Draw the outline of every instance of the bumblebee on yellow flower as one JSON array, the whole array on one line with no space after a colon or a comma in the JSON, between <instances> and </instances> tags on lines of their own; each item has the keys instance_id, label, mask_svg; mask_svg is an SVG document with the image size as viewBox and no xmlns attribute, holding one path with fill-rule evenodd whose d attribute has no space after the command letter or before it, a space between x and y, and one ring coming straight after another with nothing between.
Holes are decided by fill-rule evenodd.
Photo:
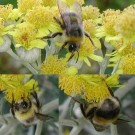
<instances>
[{"instance_id":1,"label":"bumblebee on yellow flower","mask_svg":"<svg viewBox=\"0 0 135 135\"><path fill-rule=\"evenodd\" d=\"M42 0L17 0L17 8L15 8L11 5L4 6L0 6L0 52L5 52L7 53L27 67L32 73L37 73L41 72L50 74L52 69L53 73L57 73L57 70L53 72L53 64L51 70L45 69L48 64L48 60L52 59L57 61L65 61L63 65L68 69L71 67L71 69L65 72L72 72L74 66L77 70L82 69L84 65L88 68L92 68L93 64L93 60L96 63L97 67L100 71L106 71L106 69L102 70L104 63L106 63L106 68L112 66L114 70L116 66L120 59L126 59L128 64L127 56L129 59L128 53L134 55L134 23L134 5L130 6L126 8L122 11L119 10L109 9L101 13L98 8L91 5L86 6L84 0L48 0L50 1ZM107 50L105 53L102 49L103 45ZM64 18L66 12L69 19ZM109 60L106 61L106 57L110 56ZM119 71L123 67L119 66ZM50 57L49 55L56 55ZM60 67L58 63L58 69ZM111 52L108 51L110 48ZM74 17L71 15L74 14Z\"/></svg>"}]
</instances>

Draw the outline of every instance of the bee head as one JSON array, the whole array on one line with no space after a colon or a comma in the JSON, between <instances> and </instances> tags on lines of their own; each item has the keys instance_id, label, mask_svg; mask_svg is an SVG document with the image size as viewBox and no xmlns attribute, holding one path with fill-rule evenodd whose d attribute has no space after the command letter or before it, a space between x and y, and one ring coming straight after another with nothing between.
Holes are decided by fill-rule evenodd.
<instances>
[{"instance_id":1,"label":"bee head","mask_svg":"<svg viewBox=\"0 0 135 135\"><path fill-rule=\"evenodd\" d=\"M120 112L120 101L115 97L112 97L108 98L102 101L97 108L95 112L95 115L98 120L102 120L100 119L107 121L105 122L115 121L117 118Z\"/></svg>"},{"instance_id":2,"label":"bee head","mask_svg":"<svg viewBox=\"0 0 135 135\"><path fill-rule=\"evenodd\" d=\"M74 43L70 42L72 43L67 43L69 44L68 47L69 52L73 52L77 51L80 45L78 43Z\"/></svg>"},{"instance_id":3,"label":"bee head","mask_svg":"<svg viewBox=\"0 0 135 135\"><path fill-rule=\"evenodd\" d=\"M15 102L14 108L15 106L15 111L19 111L20 113L24 113L28 111L31 106L31 101L26 101L22 99L18 102L16 104Z\"/></svg>"}]
</instances>

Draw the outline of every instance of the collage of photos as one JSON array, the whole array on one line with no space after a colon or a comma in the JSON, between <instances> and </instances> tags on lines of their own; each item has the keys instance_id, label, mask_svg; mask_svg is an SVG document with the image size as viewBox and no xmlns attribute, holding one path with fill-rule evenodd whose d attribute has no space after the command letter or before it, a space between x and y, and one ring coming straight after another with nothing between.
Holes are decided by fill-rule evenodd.
<instances>
[{"instance_id":1,"label":"collage of photos","mask_svg":"<svg viewBox=\"0 0 135 135\"><path fill-rule=\"evenodd\" d=\"M108 0L21 0L0 0L0 135L135 135L135 0L126 1Z\"/></svg>"}]
</instances>

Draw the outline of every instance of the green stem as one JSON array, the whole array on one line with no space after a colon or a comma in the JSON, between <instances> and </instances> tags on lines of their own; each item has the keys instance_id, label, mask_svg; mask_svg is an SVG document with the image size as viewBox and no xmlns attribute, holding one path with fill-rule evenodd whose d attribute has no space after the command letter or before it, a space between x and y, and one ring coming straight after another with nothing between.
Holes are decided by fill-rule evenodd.
<instances>
[{"instance_id":1,"label":"green stem","mask_svg":"<svg viewBox=\"0 0 135 135\"><path fill-rule=\"evenodd\" d=\"M36 130L35 135L41 135L43 124L43 122L42 121L38 121Z\"/></svg>"},{"instance_id":2,"label":"green stem","mask_svg":"<svg viewBox=\"0 0 135 135\"><path fill-rule=\"evenodd\" d=\"M15 59L19 61L28 69L30 69L28 70L32 72L31 73L35 74L39 74L37 73L39 72L28 63L22 61L12 50L13 49L8 50L7 53Z\"/></svg>"},{"instance_id":3,"label":"green stem","mask_svg":"<svg viewBox=\"0 0 135 135\"><path fill-rule=\"evenodd\" d=\"M59 107L59 99L57 99L59 98L55 99L52 101L44 105L43 104L42 111L43 113L47 114L56 109Z\"/></svg>"},{"instance_id":4,"label":"green stem","mask_svg":"<svg viewBox=\"0 0 135 135\"><path fill-rule=\"evenodd\" d=\"M115 74L119 66L121 60L120 58L113 69L112 73L110 74Z\"/></svg>"},{"instance_id":5,"label":"green stem","mask_svg":"<svg viewBox=\"0 0 135 135\"><path fill-rule=\"evenodd\" d=\"M111 135L118 135L117 128L117 126L112 124L111 125Z\"/></svg>"},{"instance_id":6,"label":"green stem","mask_svg":"<svg viewBox=\"0 0 135 135\"><path fill-rule=\"evenodd\" d=\"M70 133L70 135L78 135L81 131L83 127L82 125L78 126L74 126Z\"/></svg>"},{"instance_id":7,"label":"green stem","mask_svg":"<svg viewBox=\"0 0 135 135\"><path fill-rule=\"evenodd\" d=\"M110 56L105 56L104 60L101 65L100 70L100 74L104 74L106 69L109 62L109 60ZM107 48L106 54L110 54L111 53L113 49L111 48Z\"/></svg>"}]
</instances>

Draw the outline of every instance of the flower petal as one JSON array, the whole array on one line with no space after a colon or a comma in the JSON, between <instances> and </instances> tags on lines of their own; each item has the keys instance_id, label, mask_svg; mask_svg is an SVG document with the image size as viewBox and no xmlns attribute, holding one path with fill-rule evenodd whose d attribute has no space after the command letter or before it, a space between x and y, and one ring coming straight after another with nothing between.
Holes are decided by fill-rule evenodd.
<instances>
[{"instance_id":1,"label":"flower petal","mask_svg":"<svg viewBox=\"0 0 135 135\"><path fill-rule=\"evenodd\" d=\"M42 49L45 48L47 46L47 42L43 41L39 39L37 39L30 42L30 46L31 44L30 48L35 48L33 47Z\"/></svg>"},{"instance_id":2,"label":"flower petal","mask_svg":"<svg viewBox=\"0 0 135 135\"><path fill-rule=\"evenodd\" d=\"M86 64L87 64L90 68L91 64L88 58L86 57L83 59Z\"/></svg>"},{"instance_id":3,"label":"flower petal","mask_svg":"<svg viewBox=\"0 0 135 135\"><path fill-rule=\"evenodd\" d=\"M49 34L48 28L44 27L43 27L39 29L38 28L38 32L36 36L37 37L43 37Z\"/></svg>"},{"instance_id":4,"label":"flower petal","mask_svg":"<svg viewBox=\"0 0 135 135\"><path fill-rule=\"evenodd\" d=\"M93 55L95 54L90 54L89 57L90 58L96 61L101 62L103 61L103 58L101 56Z\"/></svg>"}]
</instances>

